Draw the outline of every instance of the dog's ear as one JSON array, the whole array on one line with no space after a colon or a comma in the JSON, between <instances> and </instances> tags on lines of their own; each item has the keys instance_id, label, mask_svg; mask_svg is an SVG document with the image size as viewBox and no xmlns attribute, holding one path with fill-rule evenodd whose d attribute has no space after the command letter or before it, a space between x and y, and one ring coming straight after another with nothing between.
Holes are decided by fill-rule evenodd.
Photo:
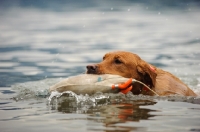
<instances>
[{"instance_id":1,"label":"dog's ear","mask_svg":"<svg viewBox=\"0 0 200 132\"><path fill-rule=\"evenodd\" d=\"M156 82L156 76L157 76L156 72L156 68L155 68L151 65L142 60L140 60L137 66L137 70L142 77L142 79L144 82L145 83L154 87Z\"/></svg>"}]
</instances>

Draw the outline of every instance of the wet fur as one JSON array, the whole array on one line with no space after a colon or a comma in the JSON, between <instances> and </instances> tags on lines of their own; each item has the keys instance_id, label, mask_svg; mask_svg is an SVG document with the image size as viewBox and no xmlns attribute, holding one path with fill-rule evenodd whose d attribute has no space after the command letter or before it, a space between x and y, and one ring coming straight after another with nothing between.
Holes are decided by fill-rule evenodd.
<instances>
[{"instance_id":1,"label":"wet fur","mask_svg":"<svg viewBox=\"0 0 200 132\"><path fill-rule=\"evenodd\" d=\"M116 52L111 52L106 54L103 58L103 61L97 64L95 64L87 66L87 73L90 74L113 74L122 76L128 78L133 78L142 82L146 84L153 90L157 92L158 94L163 96L168 95L175 94L187 96L196 96L196 94L185 84L179 79L170 73L154 66L141 59L139 56L133 53L124 51L114 51ZM154 95L149 91L145 91L143 86L141 84L135 83L132 90L133 94L137 94Z\"/></svg>"}]
</instances>

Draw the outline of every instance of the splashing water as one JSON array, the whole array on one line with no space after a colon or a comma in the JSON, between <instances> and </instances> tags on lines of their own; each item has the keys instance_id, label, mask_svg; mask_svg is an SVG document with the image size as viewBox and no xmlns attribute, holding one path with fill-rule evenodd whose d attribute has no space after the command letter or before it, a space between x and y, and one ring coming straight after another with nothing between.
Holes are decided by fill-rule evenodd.
<instances>
[{"instance_id":1,"label":"splashing water","mask_svg":"<svg viewBox=\"0 0 200 132\"><path fill-rule=\"evenodd\" d=\"M32 81L24 83L20 83L12 86L12 89L16 91L17 95L13 98L18 101L19 100L26 100L40 97L43 98L48 97L50 94L48 88L49 90L49 87L59 81L61 80L59 79L43 79L45 80L36 81Z\"/></svg>"},{"instance_id":2,"label":"splashing water","mask_svg":"<svg viewBox=\"0 0 200 132\"><path fill-rule=\"evenodd\" d=\"M28 82L15 85L11 87L16 91L17 95L12 98L18 101L21 100L35 99L42 98L47 98L47 104L53 107L55 108L53 109L58 109L58 105L66 102L70 103L67 105L70 105L74 107L93 107L99 105L105 105L114 102L121 102L131 100L136 100L134 101L143 100L147 100L154 101L165 100L179 102L187 102L200 104L200 97L190 97L174 95L168 96L161 96L163 97L157 96L136 95L133 95L130 91L129 93L125 95L121 93L114 94L112 93L105 93L97 92L94 94L89 96L88 94L83 95L83 94L78 95L75 93L71 91L65 91L61 93L56 91L54 91L50 93L49 91L49 87L54 84L60 81L62 79L43 79L45 80Z\"/></svg>"},{"instance_id":3,"label":"splashing water","mask_svg":"<svg viewBox=\"0 0 200 132\"><path fill-rule=\"evenodd\" d=\"M90 107L94 107L98 105L104 104L105 105L109 103L110 103L110 96L106 94L100 93L100 92L95 94L91 96L87 95L78 95L71 91L67 91L60 93L56 91L52 92L48 99L48 103L52 108L57 110L62 107L65 107L66 103L71 104L70 106L76 108L89 109Z\"/></svg>"}]
</instances>

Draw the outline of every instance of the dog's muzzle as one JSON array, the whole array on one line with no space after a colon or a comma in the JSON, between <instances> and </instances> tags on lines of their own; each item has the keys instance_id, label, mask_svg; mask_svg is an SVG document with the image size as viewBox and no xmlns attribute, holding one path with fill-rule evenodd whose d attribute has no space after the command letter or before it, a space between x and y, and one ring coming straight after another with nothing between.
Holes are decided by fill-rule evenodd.
<instances>
[{"instance_id":1,"label":"dog's muzzle","mask_svg":"<svg viewBox=\"0 0 200 132\"><path fill-rule=\"evenodd\" d=\"M97 74L98 66L93 64L94 65L88 65L86 66L87 70L87 72L85 73L90 74Z\"/></svg>"}]
</instances>

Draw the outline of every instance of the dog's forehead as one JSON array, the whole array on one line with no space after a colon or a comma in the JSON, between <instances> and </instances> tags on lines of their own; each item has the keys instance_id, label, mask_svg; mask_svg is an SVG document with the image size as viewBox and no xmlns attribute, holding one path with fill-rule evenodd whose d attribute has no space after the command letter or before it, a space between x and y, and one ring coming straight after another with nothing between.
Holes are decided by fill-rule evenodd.
<instances>
[{"instance_id":1,"label":"dog's forehead","mask_svg":"<svg viewBox=\"0 0 200 132\"><path fill-rule=\"evenodd\" d=\"M106 58L124 58L137 59L139 60L141 58L139 56L130 52L118 51L114 51L116 52L110 52L105 54L103 58L105 59Z\"/></svg>"}]
</instances>

